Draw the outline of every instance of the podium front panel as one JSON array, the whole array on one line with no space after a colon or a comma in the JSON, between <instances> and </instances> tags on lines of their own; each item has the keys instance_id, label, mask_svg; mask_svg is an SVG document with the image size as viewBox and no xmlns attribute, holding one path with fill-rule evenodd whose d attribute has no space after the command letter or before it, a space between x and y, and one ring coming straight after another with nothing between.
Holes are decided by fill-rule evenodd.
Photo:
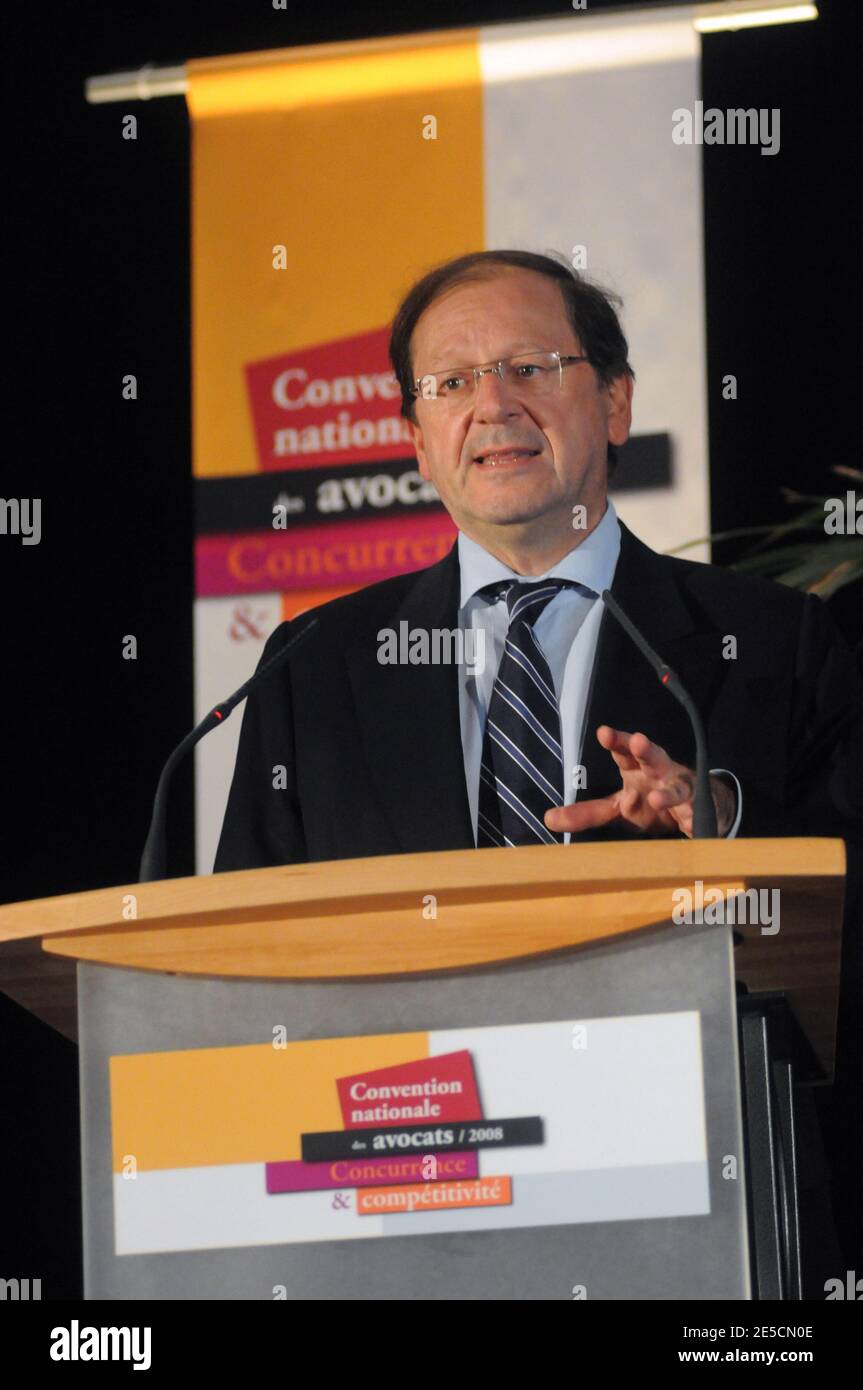
<instances>
[{"instance_id":1,"label":"podium front panel","mask_svg":"<svg viewBox=\"0 0 863 1390\"><path fill-rule=\"evenodd\" d=\"M422 978L302 983L214 979L78 965L84 1204L85 1292L88 1299L336 1299L340 1300L747 1299L749 1286L731 934L727 928L676 927L640 940L532 961ZM263 1188L264 1163L199 1167L170 1127L184 1128L176 1094L162 1095L146 1056L189 1053L189 1064L206 1059L203 1050L270 1048L278 1031L290 1046L306 1042L310 1066L318 1040L384 1039L421 1034L468 1043L489 1029L494 1039L530 1038L534 1066L547 1036L567 1041L587 1021L587 1046L627 1035L690 1038L694 1019L699 1050L698 1104L703 1115L703 1162L665 1162L664 1076L685 1087L685 1068L665 1070L648 1054L620 1062L633 1115L620 1114L604 1145L587 1089L569 1118L599 1157L576 1174L550 1175L541 1183L520 1173L525 1152L504 1148L499 1164L483 1151L483 1172L516 1171L516 1177L487 1182L494 1208L436 1211L421 1207L353 1223L390 1239L327 1239L326 1221L286 1240L279 1234L297 1191L293 1171L304 1164L275 1162L282 1154L266 1152L267 1190ZM135 1174L135 1155L118 1152L112 1133L112 1066L115 1107L149 1133L154 1110L166 1140L160 1172ZM649 1127L652 1107L656 1142L644 1161L632 1164L618 1142L631 1120L633 1136ZM419 1181L411 1188L355 1188L371 1214L394 1193L427 1195ZM530 1060L520 1078L521 1109L539 1113L505 1123L543 1125L543 1104L532 1105ZM318 1209L345 1203L348 1194L335 1190L317 1196ZM479 1139L494 1134L500 1114L489 1112ZM479 1065L479 1086L495 1092L487 1067ZM312 1140L338 1143L339 1135L321 1134ZM465 1171L477 1176L476 1154Z\"/></svg>"}]
</instances>

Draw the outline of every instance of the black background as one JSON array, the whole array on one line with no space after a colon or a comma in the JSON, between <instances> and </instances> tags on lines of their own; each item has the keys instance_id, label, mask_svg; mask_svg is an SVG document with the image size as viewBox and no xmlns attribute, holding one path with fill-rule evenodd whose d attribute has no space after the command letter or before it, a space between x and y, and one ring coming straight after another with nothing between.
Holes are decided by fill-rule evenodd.
<instances>
[{"instance_id":1,"label":"black background","mask_svg":"<svg viewBox=\"0 0 863 1390\"><path fill-rule=\"evenodd\" d=\"M3 902L134 881L159 766L192 722L192 501L189 404L189 129L182 97L95 107L84 102L85 77L199 56L571 13L570 5L494 2L332 6L208 3L63 5L6 5L4 183L15 242L4 263L7 350L3 496L42 498L42 542L34 547L2 535L3 597ZM768 158L752 147L705 147L704 174L712 526L716 531L780 516L780 485L839 495L851 486L828 473L831 463L861 464L855 429L860 377L850 329L857 319L857 257L847 210L858 155L845 92L855 90L851 39L855 5L826 2L819 21L712 36L703 41L704 106L781 108L781 152ZM81 1296L76 1048L0 995L0 1142L9 1170L0 1211L0 1276L42 1277L44 1298ZM194 872L191 769L175 783L170 826L172 875ZM860 655L863 616L859 584L830 606ZM739 401L722 402L719 381L729 371L738 377ZM121 400L120 378L131 371L139 378L139 401ZM121 116L131 110L139 121L137 142L120 139ZM137 635L138 660L121 659L122 637ZM736 557L740 547L729 542L713 554L723 564ZM844 1193L843 1225L849 1233L856 1218Z\"/></svg>"}]
</instances>

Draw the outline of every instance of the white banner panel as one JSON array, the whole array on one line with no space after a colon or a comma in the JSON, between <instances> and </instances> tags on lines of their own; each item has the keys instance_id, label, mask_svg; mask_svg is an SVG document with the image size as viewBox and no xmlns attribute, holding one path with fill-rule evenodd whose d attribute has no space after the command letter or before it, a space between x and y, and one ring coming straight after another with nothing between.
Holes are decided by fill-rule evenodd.
<instances>
[{"instance_id":1,"label":"white banner panel","mask_svg":"<svg viewBox=\"0 0 863 1390\"><path fill-rule=\"evenodd\" d=\"M624 298L623 323L636 376L632 432L671 435L672 487L619 494L614 502L623 519L644 542L661 551L706 534L709 528L701 149L672 142L672 112L681 106L691 110L700 93L700 43L690 21L633 15L500 26L482 31L480 46L485 102L486 238L488 247L558 252ZM686 558L707 559L706 551L692 550Z\"/></svg>"}]
</instances>

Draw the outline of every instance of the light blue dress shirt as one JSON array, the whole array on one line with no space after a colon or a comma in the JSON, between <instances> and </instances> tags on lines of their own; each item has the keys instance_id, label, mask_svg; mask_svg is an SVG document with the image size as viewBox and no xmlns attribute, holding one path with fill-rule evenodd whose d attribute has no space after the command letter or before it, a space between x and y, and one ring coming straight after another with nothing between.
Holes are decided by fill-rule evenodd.
<instances>
[{"instance_id":1,"label":"light blue dress shirt","mask_svg":"<svg viewBox=\"0 0 863 1390\"><path fill-rule=\"evenodd\" d=\"M530 582L553 577L575 581L579 588L562 589L547 605L534 625L534 632L546 656L560 708L564 775L564 805L576 801L578 765L581 761L589 689L604 606L598 594L611 587L620 551L620 529L613 503L609 500L603 517L594 530L543 575L529 576ZM476 841L479 781L485 721L508 630L508 609L504 598L494 599L478 593L484 586L511 578L525 582L528 577L519 575L461 531L457 539L461 586L458 625L461 629L484 629L484 661L473 668L464 663L459 666L459 703L464 764L473 832ZM737 778L723 769L710 770L730 776L735 788L738 811L727 838L736 836L742 813L742 794ZM564 833L564 844L572 841L570 832ZM583 791L583 799L590 796L589 787Z\"/></svg>"}]
</instances>

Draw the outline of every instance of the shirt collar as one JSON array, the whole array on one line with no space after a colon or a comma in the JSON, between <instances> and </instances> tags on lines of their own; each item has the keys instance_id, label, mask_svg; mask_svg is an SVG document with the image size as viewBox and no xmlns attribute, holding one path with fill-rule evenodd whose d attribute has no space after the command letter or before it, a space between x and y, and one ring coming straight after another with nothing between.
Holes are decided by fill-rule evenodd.
<instances>
[{"instance_id":1,"label":"shirt collar","mask_svg":"<svg viewBox=\"0 0 863 1390\"><path fill-rule=\"evenodd\" d=\"M614 505L609 498L603 518L590 534L542 575L530 576L519 575L460 530L457 541L460 572L460 605L462 610L471 598L486 585L510 579L535 581L552 577L573 580L598 594L611 586L620 549L620 528Z\"/></svg>"}]
</instances>

